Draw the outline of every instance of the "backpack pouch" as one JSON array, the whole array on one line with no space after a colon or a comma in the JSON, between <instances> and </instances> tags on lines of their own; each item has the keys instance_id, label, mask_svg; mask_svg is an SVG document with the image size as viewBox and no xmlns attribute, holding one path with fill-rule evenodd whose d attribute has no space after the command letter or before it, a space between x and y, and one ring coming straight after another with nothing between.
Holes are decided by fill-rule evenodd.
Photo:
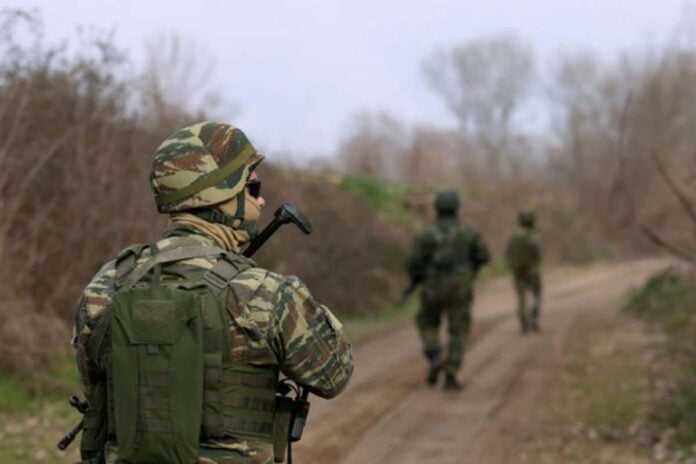
<instances>
[{"instance_id":1,"label":"backpack pouch","mask_svg":"<svg viewBox=\"0 0 696 464\"><path fill-rule=\"evenodd\" d=\"M113 320L111 326L111 372L116 436L119 452L119 461L135 464L146 463L192 464L197 461L202 412L204 367L201 312L202 297L199 293L162 286L134 287L116 292L113 301Z\"/></svg>"}]
</instances>

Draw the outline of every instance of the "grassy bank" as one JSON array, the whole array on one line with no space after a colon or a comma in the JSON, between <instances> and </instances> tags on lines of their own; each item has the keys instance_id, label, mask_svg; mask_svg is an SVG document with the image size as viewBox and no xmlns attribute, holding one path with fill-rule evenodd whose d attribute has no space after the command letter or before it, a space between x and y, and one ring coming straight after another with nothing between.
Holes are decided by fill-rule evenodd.
<instances>
[{"instance_id":1,"label":"grassy bank","mask_svg":"<svg viewBox=\"0 0 696 464\"><path fill-rule=\"evenodd\" d=\"M56 359L47 369L38 372L15 374L3 373L0 378L0 462L5 463L13 462L32 463L55 462L77 462L79 452L76 442L68 452L60 452L55 446L64 434L79 422L80 416L67 402L69 396L79 392L77 372L73 358L65 356Z\"/></svg>"},{"instance_id":2,"label":"grassy bank","mask_svg":"<svg viewBox=\"0 0 696 464\"><path fill-rule=\"evenodd\" d=\"M669 269L653 276L640 288L630 294L622 304L623 311L592 311L582 316L568 333L559 356L557 372L549 388L549 407L542 411L540 420L543 430L533 442L531 453L543 462L627 464L648 463L693 463L696 456L696 360L694 348L696 315L696 286L690 277L674 269Z\"/></svg>"},{"instance_id":3,"label":"grassy bank","mask_svg":"<svg viewBox=\"0 0 696 464\"><path fill-rule=\"evenodd\" d=\"M50 462L77 462L79 454L79 437L67 452L59 452L55 445L80 419L79 414L67 402L69 396L80 392L77 372L73 358L69 356L61 356L47 370L27 373L1 373L0 378L0 463L18 462L34 464ZM380 334L399 324L405 324L412 320L418 299L414 297L404 305L385 307L369 313L343 318L345 330L352 343L359 343Z\"/></svg>"},{"instance_id":4,"label":"grassy bank","mask_svg":"<svg viewBox=\"0 0 696 464\"><path fill-rule=\"evenodd\" d=\"M642 324L617 311L598 311L587 312L569 330L557 359L555 374L550 383L547 407L540 411L539 421L542 425L535 434L530 452L539 462L575 464L640 464L652 462L652 450L640 444L641 425L645 422L652 401L651 387L646 380L651 374L651 340Z\"/></svg>"},{"instance_id":5,"label":"grassy bank","mask_svg":"<svg viewBox=\"0 0 696 464\"><path fill-rule=\"evenodd\" d=\"M656 401L651 410L648 425L651 430L664 433L667 447L677 455L696 458L696 275L692 272L670 268L651 277L642 288L632 294L625 308L627 312L645 322L653 333L659 336L659 356L657 361L661 367L658 377L654 377Z\"/></svg>"}]
</instances>

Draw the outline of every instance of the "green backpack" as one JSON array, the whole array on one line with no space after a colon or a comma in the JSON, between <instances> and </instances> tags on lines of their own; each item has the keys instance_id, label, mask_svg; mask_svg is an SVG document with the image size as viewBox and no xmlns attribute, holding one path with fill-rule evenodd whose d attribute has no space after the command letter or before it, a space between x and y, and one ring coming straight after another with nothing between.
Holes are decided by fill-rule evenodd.
<instances>
[{"instance_id":1,"label":"green backpack","mask_svg":"<svg viewBox=\"0 0 696 464\"><path fill-rule=\"evenodd\" d=\"M528 271L536 267L539 262L539 253L538 240L535 234L522 230L515 233L509 241L506 251L506 256L510 267L513 272L519 273Z\"/></svg>"},{"instance_id":2,"label":"green backpack","mask_svg":"<svg viewBox=\"0 0 696 464\"><path fill-rule=\"evenodd\" d=\"M273 438L275 395L278 372L274 369L229 363L230 344L228 328L231 321L226 308L228 284L235 275L254 266L251 261L217 248L202 246L190 246L159 252L151 245L153 256L143 263L134 265L144 246L130 247L117 258L115 288L110 312L101 325L106 329L94 333L108 345L107 387L109 435L117 441L119 462L134 464L144 463L193 464L200 454L199 443L202 437L238 436L271 442ZM161 265L191 258L216 255L221 257L212 270L195 273L178 280L160 280Z\"/></svg>"},{"instance_id":3,"label":"green backpack","mask_svg":"<svg viewBox=\"0 0 696 464\"><path fill-rule=\"evenodd\" d=\"M444 227L436 225L431 229L435 244L435 247L432 255L431 264L435 271L441 273L447 273L459 268L465 267L469 264L468 251L465 235L459 227Z\"/></svg>"}]
</instances>

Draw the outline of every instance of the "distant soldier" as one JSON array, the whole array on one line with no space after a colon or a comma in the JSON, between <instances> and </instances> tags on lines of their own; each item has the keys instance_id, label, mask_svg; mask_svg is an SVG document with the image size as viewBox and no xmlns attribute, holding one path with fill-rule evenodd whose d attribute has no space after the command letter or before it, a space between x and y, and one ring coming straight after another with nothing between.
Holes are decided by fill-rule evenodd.
<instances>
[{"instance_id":1,"label":"distant soldier","mask_svg":"<svg viewBox=\"0 0 696 464\"><path fill-rule=\"evenodd\" d=\"M540 310L541 291L542 287L540 274L541 252L540 240L535 228L535 217L531 211L522 211L518 219L520 227L513 233L508 242L506 250L506 256L509 267L513 273L515 290L518 298L518 314L523 334L530 330L539 331L539 325L538 321ZM529 311L526 304L526 294L529 290L534 298Z\"/></svg>"},{"instance_id":2,"label":"distant soldier","mask_svg":"<svg viewBox=\"0 0 696 464\"><path fill-rule=\"evenodd\" d=\"M413 284L421 284L423 288L421 305L416 320L424 348L424 352L430 364L427 380L428 385L435 385L443 367L445 372L445 381L444 388L448 390L458 390L462 388L455 375L461 366L464 349L471 325L471 310L474 280L480 268L489 261L489 252L478 232L472 228L460 226L458 217L459 199L457 192L452 190L443 190L436 195L435 204L438 219L424 233L416 237L414 248L407 264L409 274ZM446 359L442 360L439 336L440 319L444 313L448 318L448 342Z\"/></svg>"}]
</instances>

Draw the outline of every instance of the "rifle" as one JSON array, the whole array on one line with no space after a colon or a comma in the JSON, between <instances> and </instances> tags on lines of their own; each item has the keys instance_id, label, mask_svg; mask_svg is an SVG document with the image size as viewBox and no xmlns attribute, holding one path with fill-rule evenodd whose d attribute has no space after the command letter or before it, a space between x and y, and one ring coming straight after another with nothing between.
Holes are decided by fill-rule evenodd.
<instances>
[{"instance_id":1,"label":"rifle","mask_svg":"<svg viewBox=\"0 0 696 464\"><path fill-rule=\"evenodd\" d=\"M84 425L84 418L70 431L63 437L57 445L58 449L62 451L66 450L81 431ZM69 404L76 409L84 416L89 411L90 405L86 400L81 400L76 396L74 395L69 398Z\"/></svg>"},{"instance_id":2,"label":"rifle","mask_svg":"<svg viewBox=\"0 0 696 464\"><path fill-rule=\"evenodd\" d=\"M311 234L313 229L311 224L297 207L289 203L283 203L274 213L274 219L256 236L242 253L245 257L251 257L283 224L293 223L305 234Z\"/></svg>"},{"instance_id":3,"label":"rifle","mask_svg":"<svg viewBox=\"0 0 696 464\"><path fill-rule=\"evenodd\" d=\"M421 283L421 280L417 279L412 279L409 285L403 290L401 299L399 303L400 305L404 305L407 301L411 295L417 288Z\"/></svg>"},{"instance_id":4,"label":"rifle","mask_svg":"<svg viewBox=\"0 0 696 464\"><path fill-rule=\"evenodd\" d=\"M287 452L288 464L292 464L292 443L300 440L307 420L310 404L308 400L309 392L306 387L286 379L280 383L279 400L284 402L290 413L290 420L287 441ZM304 234L310 234L313 230L311 224L301 212L293 204L283 203L274 213L274 218L257 236L242 253L245 257L251 257L283 224L294 223ZM282 462L282 456L280 450L275 450L273 454L277 451L276 462ZM296 396L290 399L287 395L293 390Z\"/></svg>"},{"instance_id":5,"label":"rifle","mask_svg":"<svg viewBox=\"0 0 696 464\"><path fill-rule=\"evenodd\" d=\"M283 225L293 223L305 234L310 234L313 229L311 224L298 208L289 203L283 203L274 213L274 218L256 237L241 254L246 257L252 257L274 233ZM294 385L297 393L291 423L289 442L298 441L301 437L309 409L309 404L307 400L309 393L305 386ZM58 442L57 448L62 451L66 450L72 443L84 427L84 418ZM82 400L73 395L69 400L69 404L75 408L84 416L89 410L90 406L88 401ZM288 457L291 464L291 454L290 447L288 444Z\"/></svg>"}]
</instances>

